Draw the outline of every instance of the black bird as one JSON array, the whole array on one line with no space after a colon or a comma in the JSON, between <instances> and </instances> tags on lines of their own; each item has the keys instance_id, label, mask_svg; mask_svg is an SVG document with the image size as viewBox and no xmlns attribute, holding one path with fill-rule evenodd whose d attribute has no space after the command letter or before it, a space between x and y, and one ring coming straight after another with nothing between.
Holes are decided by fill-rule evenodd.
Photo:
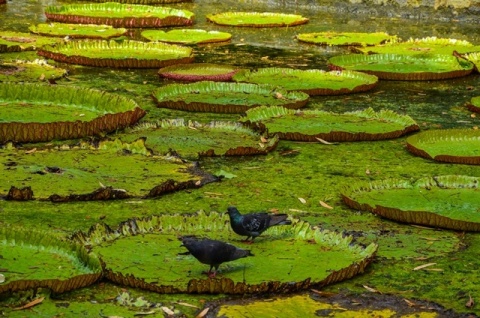
<instances>
[{"instance_id":1,"label":"black bird","mask_svg":"<svg viewBox=\"0 0 480 318\"><path fill-rule=\"evenodd\" d=\"M221 241L208 239L199 239L195 237L184 237L182 240L182 246L185 246L192 255L199 261L204 264L210 265L209 271L205 273L211 278L215 277L220 264L253 255L250 251L238 248L230 244ZM216 269L212 273L212 268Z\"/></svg>"},{"instance_id":2,"label":"black bird","mask_svg":"<svg viewBox=\"0 0 480 318\"><path fill-rule=\"evenodd\" d=\"M281 225L287 225L292 224L292 221L287 219L288 215L286 214L272 214L264 212L258 213L253 213L242 215L236 207L230 206L232 207L228 207L227 212L230 218L230 223L233 231L239 235L243 236L247 236L245 242L253 243L254 239L267 229L272 226ZM251 237L251 241L247 241Z\"/></svg>"}]
</instances>

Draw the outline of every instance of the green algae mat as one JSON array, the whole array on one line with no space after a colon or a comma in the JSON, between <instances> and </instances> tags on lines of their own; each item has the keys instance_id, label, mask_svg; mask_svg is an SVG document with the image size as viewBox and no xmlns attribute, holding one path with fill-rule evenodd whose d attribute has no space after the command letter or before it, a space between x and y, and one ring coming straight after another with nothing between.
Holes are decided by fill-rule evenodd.
<instances>
[{"instance_id":1,"label":"green algae mat","mask_svg":"<svg viewBox=\"0 0 480 318\"><path fill-rule=\"evenodd\" d=\"M283 27L300 25L308 22L308 19L300 15L265 12L223 12L225 13L207 14L207 20L216 24L229 26L258 27Z\"/></svg>"},{"instance_id":2,"label":"green algae mat","mask_svg":"<svg viewBox=\"0 0 480 318\"><path fill-rule=\"evenodd\" d=\"M398 37L382 32L371 33L353 32L338 32L328 31L330 32L325 32L303 33L296 35L296 39L302 42L310 43L319 45L344 46L370 46L382 44L388 41L394 41Z\"/></svg>"},{"instance_id":3,"label":"green algae mat","mask_svg":"<svg viewBox=\"0 0 480 318\"><path fill-rule=\"evenodd\" d=\"M225 42L230 40L232 36L230 33L217 31L210 31L199 29L175 29L170 31L156 30L148 30L142 31L141 35L145 38L151 41L158 41L170 43L183 44L201 44L212 43Z\"/></svg>"},{"instance_id":4,"label":"green algae mat","mask_svg":"<svg viewBox=\"0 0 480 318\"><path fill-rule=\"evenodd\" d=\"M223 64L203 63L192 63L188 64L182 64L169 66L162 68L158 71L159 76L162 77L174 80L183 81L231 81L234 74L235 74L241 69L236 66Z\"/></svg>"},{"instance_id":5,"label":"green algae mat","mask_svg":"<svg viewBox=\"0 0 480 318\"><path fill-rule=\"evenodd\" d=\"M52 38L39 36L28 33L8 31L0 31L0 53L11 52L32 51L39 47L46 45L54 45L60 43L59 39Z\"/></svg>"},{"instance_id":6,"label":"green algae mat","mask_svg":"<svg viewBox=\"0 0 480 318\"><path fill-rule=\"evenodd\" d=\"M89 136L124 128L132 125L145 115L145 111L140 108L136 102L125 97L91 89L33 84L17 84L6 82L0 84L0 143L11 142L31 142L50 141L56 139L71 139Z\"/></svg>"},{"instance_id":7,"label":"green algae mat","mask_svg":"<svg viewBox=\"0 0 480 318\"><path fill-rule=\"evenodd\" d=\"M101 67L126 68L157 68L180 63L189 63L193 61L193 56L191 48L159 42L151 42L147 43L133 40L127 40L119 43L113 40L81 40L77 41L72 41L56 46L45 46L38 50L37 54L46 58L60 62L90 66Z\"/></svg>"},{"instance_id":8,"label":"green algae mat","mask_svg":"<svg viewBox=\"0 0 480 318\"><path fill-rule=\"evenodd\" d=\"M124 28L115 28L109 25L82 24L60 23L45 23L41 24L35 25L29 27L29 30L33 33L44 36L67 37L71 39L84 38L90 38L107 39L124 35L128 30Z\"/></svg>"},{"instance_id":9,"label":"green algae mat","mask_svg":"<svg viewBox=\"0 0 480 318\"><path fill-rule=\"evenodd\" d=\"M205 279L202 272L206 267L190 255L184 255L186 250L179 240L179 236L198 235L231 242L238 246L238 236L232 232L226 214L199 212L194 215L168 215L154 216L143 219L131 219L121 223L117 229L111 229L100 224L91 228L88 233L78 232L72 238L89 246L104 264L106 278L118 284L145 289L162 293L217 293L236 294L298 291L316 286L320 287L350 278L364 271L375 255L377 245L373 243L365 247L352 243L352 237L333 232L314 229L307 223L297 220L294 225L269 228L254 244L249 246L254 256L220 265L220 271L215 279ZM140 252L144 257L130 257ZM271 266L273 259L276 266ZM305 262L309 258L313 262Z\"/></svg>"},{"instance_id":10,"label":"green algae mat","mask_svg":"<svg viewBox=\"0 0 480 318\"><path fill-rule=\"evenodd\" d=\"M452 56L439 54L433 55L426 54L422 55L388 54L375 54L371 55L355 54L350 54L346 55L341 55L330 58L328 62L330 68L342 70L344 69L364 72L370 74L374 75L381 79L394 80L440 80L460 77L468 75L472 72L474 67L472 63L463 59Z\"/></svg>"},{"instance_id":11,"label":"green algae mat","mask_svg":"<svg viewBox=\"0 0 480 318\"><path fill-rule=\"evenodd\" d=\"M463 231L480 231L480 215L478 211L480 200L478 185L480 180L476 177L456 175L439 176L422 178L415 181L407 180L384 180L368 182L360 182L346 186L342 193L342 197L345 203L353 209L370 211L380 216L400 222Z\"/></svg>"},{"instance_id":12,"label":"green algae mat","mask_svg":"<svg viewBox=\"0 0 480 318\"><path fill-rule=\"evenodd\" d=\"M136 28L148 28L193 25L194 14L187 10L176 9L167 7L162 7L146 5L124 4L113 2L106 2L108 3L77 4L58 6L47 6L45 9L45 15L49 21L66 23L87 24L102 24L111 25L115 27Z\"/></svg>"},{"instance_id":13,"label":"green algae mat","mask_svg":"<svg viewBox=\"0 0 480 318\"><path fill-rule=\"evenodd\" d=\"M3 227L0 231L1 265L1 271L6 280L0 284L0 294L32 289L36 289L40 287L51 289L54 293L60 293L84 287L92 284L101 278L101 268L99 260L93 255L89 255L84 247L80 245L63 241L50 234L28 230Z\"/></svg>"},{"instance_id":14,"label":"green algae mat","mask_svg":"<svg viewBox=\"0 0 480 318\"><path fill-rule=\"evenodd\" d=\"M417 134L408 137L406 141L408 150L415 155L441 162L446 162L464 164L480 164L480 131L473 129L444 129L442 130L434 129L421 132Z\"/></svg>"},{"instance_id":15,"label":"green algae mat","mask_svg":"<svg viewBox=\"0 0 480 318\"><path fill-rule=\"evenodd\" d=\"M320 140L333 141L350 141L377 140L395 138L420 129L412 118L408 116L398 114L389 110L384 110L377 112L370 108L362 111L349 112L341 114L317 110L292 110L281 107L273 107L260 107L247 111L246 116L242 117L241 121L248 125L250 125L261 131L268 131L270 135L278 134L280 139L316 142Z\"/></svg>"},{"instance_id":16,"label":"green algae mat","mask_svg":"<svg viewBox=\"0 0 480 318\"><path fill-rule=\"evenodd\" d=\"M62 68L56 67L49 64L44 60L37 59L33 61L26 61L18 60L7 62L0 62L0 82L30 82L53 81L65 76L67 74L67 70Z\"/></svg>"},{"instance_id":17,"label":"green algae mat","mask_svg":"<svg viewBox=\"0 0 480 318\"><path fill-rule=\"evenodd\" d=\"M157 89L153 92L152 96L156 103L161 107L190 111L222 113L242 113L249 109L263 105L274 106L279 105L288 108L298 109L305 106L309 99L309 95L301 92L290 92L268 85L260 85L245 83L235 83L203 81L187 84L172 84L163 86Z\"/></svg>"},{"instance_id":18,"label":"green algae mat","mask_svg":"<svg viewBox=\"0 0 480 318\"><path fill-rule=\"evenodd\" d=\"M238 82L245 82L249 83L277 85L289 91L300 91L309 94L310 96L319 95L337 95L361 92L367 91L372 89L377 85L378 79L376 76L354 71L334 71L326 72L322 70L302 70L286 68L264 68L253 71L249 70L242 70L235 74L232 79Z\"/></svg>"}]
</instances>

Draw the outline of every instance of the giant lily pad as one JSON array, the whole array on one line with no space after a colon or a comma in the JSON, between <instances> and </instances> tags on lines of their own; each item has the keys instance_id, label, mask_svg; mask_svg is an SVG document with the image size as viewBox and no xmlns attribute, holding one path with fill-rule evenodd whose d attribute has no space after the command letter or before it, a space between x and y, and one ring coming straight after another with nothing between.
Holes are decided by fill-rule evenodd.
<instances>
[{"instance_id":1,"label":"giant lily pad","mask_svg":"<svg viewBox=\"0 0 480 318\"><path fill-rule=\"evenodd\" d=\"M170 43L185 44L203 44L208 43L223 42L231 40L231 34L229 33L217 31L208 31L200 29L175 29L170 31L156 30L148 30L142 31L141 35L147 39L153 41L158 41Z\"/></svg>"},{"instance_id":2,"label":"giant lily pad","mask_svg":"<svg viewBox=\"0 0 480 318\"><path fill-rule=\"evenodd\" d=\"M280 27L293 26L307 23L308 19L300 15L265 12L223 12L225 13L211 14L207 14L207 20L214 23L221 25L253 27Z\"/></svg>"},{"instance_id":3,"label":"giant lily pad","mask_svg":"<svg viewBox=\"0 0 480 318\"><path fill-rule=\"evenodd\" d=\"M475 65L475 68L477 72L480 72L480 52L475 52L473 53L465 54L464 57Z\"/></svg>"},{"instance_id":4,"label":"giant lily pad","mask_svg":"<svg viewBox=\"0 0 480 318\"><path fill-rule=\"evenodd\" d=\"M355 54L349 55L342 55L333 57L329 59L329 67L333 69L345 69L359 71L375 75L381 79L396 80L437 80L453 78L465 76L469 74L473 71L473 63L453 56L445 55L414 55L392 54L375 54L371 55Z\"/></svg>"},{"instance_id":5,"label":"giant lily pad","mask_svg":"<svg viewBox=\"0 0 480 318\"><path fill-rule=\"evenodd\" d=\"M67 23L92 24L104 24L116 27L137 28L176 26L193 25L194 14L190 11L170 8L166 7L159 7L146 5L122 4L114 2L106 2L108 3L88 4L77 4L58 6L49 6L45 8L45 15L51 21Z\"/></svg>"},{"instance_id":6,"label":"giant lily pad","mask_svg":"<svg viewBox=\"0 0 480 318\"><path fill-rule=\"evenodd\" d=\"M31 229L23 230L3 226L0 230L0 242L2 274L5 278L5 282L0 283L0 294L39 288L49 288L55 293L61 293L91 285L102 276L100 263L97 257L87 253L84 247L78 244L68 243L45 233L37 232Z\"/></svg>"},{"instance_id":7,"label":"giant lily pad","mask_svg":"<svg viewBox=\"0 0 480 318\"><path fill-rule=\"evenodd\" d=\"M159 70L158 74L163 77L175 80L190 81L230 81L234 75L241 69L235 66L222 64L198 63L192 63L190 64L184 64L168 66Z\"/></svg>"},{"instance_id":8,"label":"giant lily pad","mask_svg":"<svg viewBox=\"0 0 480 318\"><path fill-rule=\"evenodd\" d=\"M407 149L414 154L425 158L432 159L437 161L466 164L480 164L480 131L469 129L446 129L444 130L427 130L411 136L407 138Z\"/></svg>"},{"instance_id":9,"label":"giant lily pad","mask_svg":"<svg viewBox=\"0 0 480 318\"><path fill-rule=\"evenodd\" d=\"M124 28L114 28L110 25L80 24L58 23L45 23L31 26L28 29L33 33L46 36L66 37L67 36L72 39L79 38L91 38L106 39L123 35L128 31Z\"/></svg>"},{"instance_id":10,"label":"giant lily pad","mask_svg":"<svg viewBox=\"0 0 480 318\"><path fill-rule=\"evenodd\" d=\"M480 231L480 216L478 209L480 202L480 196L478 196L479 178L466 176L451 175L421 178L415 181L403 180L384 180L372 182L358 182L347 187L342 192L343 201L349 206L355 209L369 211L386 218L405 223L410 223L448 229L467 231Z\"/></svg>"},{"instance_id":11,"label":"giant lily pad","mask_svg":"<svg viewBox=\"0 0 480 318\"><path fill-rule=\"evenodd\" d=\"M35 149L27 152L14 149L10 150L6 149L0 150L0 165L10 168L4 170L0 178L0 182L3 186L0 193L4 191L9 193L4 197L14 200L24 200L18 193L21 187L29 187L33 193L33 198L58 202L121 199L132 197L156 197L167 193L190 188L198 188L209 182L216 181L214 177L204 172L194 163L189 163L177 158L152 155L145 147L144 142L140 140L133 144L124 144L118 141L114 142L103 142L95 147L88 144L82 145L82 149L71 149L65 146L58 149Z\"/></svg>"},{"instance_id":12,"label":"giant lily pad","mask_svg":"<svg viewBox=\"0 0 480 318\"><path fill-rule=\"evenodd\" d=\"M327 72L320 70L302 70L286 68L277 68L268 68L258 69L257 71L243 70L233 76L233 80L240 82L245 82L259 84L266 84L277 85L289 91L301 91L311 95L337 95L344 94L367 91L375 87L378 81L376 76L353 71L335 71Z\"/></svg>"},{"instance_id":13,"label":"giant lily pad","mask_svg":"<svg viewBox=\"0 0 480 318\"><path fill-rule=\"evenodd\" d=\"M36 50L39 47L46 45L52 45L57 44L61 40L44 37L33 35L29 33L15 32L6 32L2 31L0 34L0 53L5 52L15 52Z\"/></svg>"},{"instance_id":14,"label":"giant lily pad","mask_svg":"<svg viewBox=\"0 0 480 318\"><path fill-rule=\"evenodd\" d=\"M61 45L44 47L38 50L37 54L60 62L91 66L102 67L131 68L156 68L181 63L189 63L193 61L192 48L158 42L152 42L148 43L136 41L124 41L120 43L113 40L82 40L80 41L71 41Z\"/></svg>"},{"instance_id":15,"label":"giant lily pad","mask_svg":"<svg viewBox=\"0 0 480 318\"><path fill-rule=\"evenodd\" d=\"M0 83L0 142L29 142L50 141L56 139L71 139L89 136L124 128L132 125L145 115L145 111L140 108L133 100L117 95L89 89L83 89L72 87L52 86L28 84Z\"/></svg>"},{"instance_id":16,"label":"giant lily pad","mask_svg":"<svg viewBox=\"0 0 480 318\"><path fill-rule=\"evenodd\" d=\"M190 255L178 255L187 251L178 240L178 235L208 235L212 238L228 242L237 237L231 230L227 216L213 212L208 215L200 212L192 216L180 215L170 215L154 216L144 219L131 219L121 224L118 228L113 230L101 225L92 228L87 235L81 232L73 236L90 247L104 262L105 274L108 279L119 284L146 289L162 293L219 293L236 294L276 292L283 293L323 286L350 278L363 271L372 260L378 246L373 243L364 248L351 242L353 238L339 233L314 229L306 222L298 221L292 226L280 226L271 228L254 244L248 247L255 256L220 265L220 272L215 279L205 279L202 273L206 265L200 263ZM139 249L142 249L142 257L132 257Z\"/></svg>"},{"instance_id":17,"label":"giant lily pad","mask_svg":"<svg viewBox=\"0 0 480 318\"><path fill-rule=\"evenodd\" d=\"M341 114L316 110L291 110L281 107L260 107L247 111L246 116L240 120L246 123L255 126L262 130L266 130L271 134L278 134L281 139L304 141L317 141L321 139L329 141L350 141L377 140L395 138L419 129L419 127L411 117L398 114L389 110L384 110L377 112L370 108L362 111L349 112Z\"/></svg>"},{"instance_id":18,"label":"giant lily pad","mask_svg":"<svg viewBox=\"0 0 480 318\"><path fill-rule=\"evenodd\" d=\"M44 60L25 61L19 60L0 63L0 82L28 82L39 81L54 80L65 76L68 72L64 69L55 67L49 64Z\"/></svg>"},{"instance_id":19,"label":"giant lily pad","mask_svg":"<svg viewBox=\"0 0 480 318\"><path fill-rule=\"evenodd\" d=\"M479 111L480 113L480 96L476 96L471 99L470 103L467 104L467 106L469 109L470 110L478 113Z\"/></svg>"},{"instance_id":20,"label":"giant lily pad","mask_svg":"<svg viewBox=\"0 0 480 318\"><path fill-rule=\"evenodd\" d=\"M391 41L396 39L396 36L391 36L386 33L382 32L372 33L350 32L317 32L313 33L302 33L297 35L296 37L299 41L321 45L352 46L370 46L384 43L387 41Z\"/></svg>"},{"instance_id":21,"label":"giant lily pad","mask_svg":"<svg viewBox=\"0 0 480 318\"><path fill-rule=\"evenodd\" d=\"M182 119L175 119L171 120L163 120L153 123L143 123L133 128L124 136L120 135L121 139L127 141L134 140L140 138L146 138L146 147L162 154L165 154L172 150L174 150L183 157L214 156L232 156L255 155L266 154L271 151L277 146L278 140L276 137L267 139L238 123L215 121L205 124L190 121L186 122Z\"/></svg>"},{"instance_id":22,"label":"giant lily pad","mask_svg":"<svg viewBox=\"0 0 480 318\"><path fill-rule=\"evenodd\" d=\"M280 105L289 108L297 109L303 107L308 102L309 96L301 92L288 92L269 85L260 85L244 83L231 83L207 81L203 81L189 84L172 84L161 87L157 89L153 92L153 97L159 106L169 108L191 111L213 112L224 113L242 113L251 108L263 105Z\"/></svg>"}]
</instances>

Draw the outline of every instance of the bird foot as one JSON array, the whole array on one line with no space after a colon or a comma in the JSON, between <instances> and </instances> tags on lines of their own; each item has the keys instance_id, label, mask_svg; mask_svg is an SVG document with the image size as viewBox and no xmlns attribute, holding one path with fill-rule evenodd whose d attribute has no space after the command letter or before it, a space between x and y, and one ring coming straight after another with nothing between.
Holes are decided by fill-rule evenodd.
<instances>
[{"instance_id":1,"label":"bird foot","mask_svg":"<svg viewBox=\"0 0 480 318\"><path fill-rule=\"evenodd\" d=\"M242 240L241 242L245 244L251 245L251 243L252 245L254 241L252 240Z\"/></svg>"},{"instance_id":2,"label":"bird foot","mask_svg":"<svg viewBox=\"0 0 480 318\"><path fill-rule=\"evenodd\" d=\"M210 278L215 278L216 276L216 272L206 271L204 271L203 274L205 274Z\"/></svg>"}]
</instances>

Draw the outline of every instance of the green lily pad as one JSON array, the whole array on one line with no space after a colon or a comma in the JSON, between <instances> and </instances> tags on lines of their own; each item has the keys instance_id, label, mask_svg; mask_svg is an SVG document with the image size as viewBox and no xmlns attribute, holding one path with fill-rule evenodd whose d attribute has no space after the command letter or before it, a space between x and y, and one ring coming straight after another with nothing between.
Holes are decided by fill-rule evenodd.
<instances>
[{"instance_id":1,"label":"green lily pad","mask_svg":"<svg viewBox=\"0 0 480 318\"><path fill-rule=\"evenodd\" d=\"M341 114L316 110L291 110L281 107L259 107L246 112L246 116L239 119L248 125L252 125L262 131L266 130L271 134L278 134L281 139L301 141L317 142L321 139L328 141L352 141L377 140L395 138L420 129L412 118L408 116L398 114L390 110L384 110L377 112L370 108L362 111L349 112Z\"/></svg>"},{"instance_id":2,"label":"green lily pad","mask_svg":"<svg viewBox=\"0 0 480 318\"><path fill-rule=\"evenodd\" d=\"M183 44L201 44L221 42L229 41L231 39L232 35L229 33L217 31L208 31L200 29L175 29L170 31L154 30L148 30L142 31L141 35L147 39L153 41L158 41L170 43Z\"/></svg>"},{"instance_id":3,"label":"green lily pad","mask_svg":"<svg viewBox=\"0 0 480 318\"><path fill-rule=\"evenodd\" d=\"M231 80L233 75L237 73L241 68L231 65L203 63L192 63L190 64L184 64L168 66L160 69L158 73L161 77L183 81L221 81L223 82Z\"/></svg>"},{"instance_id":4,"label":"green lily pad","mask_svg":"<svg viewBox=\"0 0 480 318\"><path fill-rule=\"evenodd\" d=\"M72 39L81 38L90 38L107 39L124 35L128 30L124 28L115 28L109 25L81 24L57 23L46 23L30 26L29 30L33 33L45 36L68 37Z\"/></svg>"},{"instance_id":5,"label":"green lily pad","mask_svg":"<svg viewBox=\"0 0 480 318\"><path fill-rule=\"evenodd\" d=\"M425 37L427 38L415 39L410 39L404 42L396 41L389 42L383 45L378 45L371 47L355 48L354 51L371 54L373 53L378 54L407 54L411 55L426 54L440 54L451 55L456 51L460 53L466 53L480 51L480 46L476 46L467 41L454 39L431 37Z\"/></svg>"},{"instance_id":6,"label":"green lily pad","mask_svg":"<svg viewBox=\"0 0 480 318\"><path fill-rule=\"evenodd\" d=\"M94 90L68 87L28 84L0 83L0 142L31 142L50 141L56 139L72 139L90 136L125 128L134 124L145 115L145 111L141 109L135 101L122 96Z\"/></svg>"},{"instance_id":7,"label":"green lily pad","mask_svg":"<svg viewBox=\"0 0 480 318\"><path fill-rule=\"evenodd\" d=\"M480 96L476 96L471 99L470 103L467 103L467 105L468 109L474 112L480 112Z\"/></svg>"},{"instance_id":8,"label":"green lily pad","mask_svg":"<svg viewBox=\"0 0 480 318\"><path fill-rule=\"evenodd\" d=\"M184 10L146 5L124 4L113 2L90 4L77 4L58 6L47 6L45 9L45 14L49 21L68 23L89 24L102 24L111 25L115 27L136 28L149 28L172 26L184 26L193 24L194 14L188 10Z\"/></svg>"},{"instance_id":9,"label":"green lily pad","mask_svg":"<svg viewBox=\"0 0 480 318\"><path fill-rule=\"evenodd\" d=\"M408 150L415 155L434 160L444 162L467 164L472 164L476 165L480 164L480 131L471 129L446 129L442 130L427 130L408 137L406 141Z\"/></svg>"},{"instance_id":10,"label":"green lily pad","mask_svg":"<svg viewBox=\"0 0 480 318\"><path fill-rule=\"evenodd\" d=\"M62 40L45 37L34 35L28 33L5 31L0 31L0 53L5 52L11 52L30 51L35 50L39 47L46 45L54 45L59 43Z\"/></svg>"},{"instance_id":11,"label":"green lily pad","mask_svg":"<svg viewBox=\"0 0 480 318\"><path fill-rule=\"evenodd\" d=\"M465 54L464 57L475 65L475 70L478 72L480 72L480 52L475 52L473 53Z\"/></svg>"},{"instance_id":12,"label":"green lily pad","mask_svg":"<svg viewBox=\"0 0 480 318\"><path fill-rule=\"evenodd\" d=\"M374 75L381 79L394 80L437 80L453 78L465 76L469 74L473 71L473 63L453 56L443 55L415 55L393 54L375 54L371 55L355 54L337 56L330 58L328 62L330 68L343 70L344 69L359 71Z\"/></svg>"},{"instance_id":13,"label":"green lily pad","mask_svg":"<svg viewBox=\"0 0 480 318\"><path fill-rule=\"evenodd\" d=\"M98 258L92 254L88 254L84 247L78 244L68 243L57 238L52 235L30 229L24 230L3 226L0 230L0 242L2 274L5 278L5 282L0 283L0 294L39 288L49 288L55 293L61 293L93 284L102 276L102 270Z\"/></svg>"},{"instance_id":14,"label":"green lily pad","mask_svg":"<svg viewBox=\"0 0 480 318\"><path fill-rule=\"evenodd\" d=\"M421 178L415 181L403 180L385 180L370 182L360 182L347 186L342 192L343 201L353 209L369 211L386 218L405 223L409 223L441 228L466 231L480 231L480 216L478 209L480 198L478 194L479 178L468 176L451 175Z\"/></svg>"},{"instance_id":15,"label":"green lily pad","mask_svg":"<svg viewBox=\"0 0 480 318\"><path fill-rule=\"evenodd\" d=\"M146 138L146 146L151 149L156 153L165 154L173 150L183 157L194 158L209 156L233 156L256 155L266 154L275 149L278 143L278 138L274 137L269 139L263 137L250 129L245 127L239 123L229 122L215 121L205 124L190 121L186 122L182 119L173 119L171 120L163 120L153 123L143 123L133 128L124 135L118 135L119 138L128 142L141 138Z\"/></svg>"},{"instance_id":16,"label":"green lily pad","mask_svg":"<svg viewBox=\"0 0 480 318\"><path fill-rule=\"evenodd\" d=\"M337 95L368 91L377 85L378 79L376 76L354 71L333 71L327 72L320 70L313 69L309 70L302 70L286 68L274 68L267 68L259 69L255 71L245 70L240 71L232 77L233 81L261 84L277 85L289 91L301 91L310 95Z\"/></svg>"},{"instance_id":17,"label":"green lily pad","mask_svg":"<svg viewBox=\"0 0 480 318\"><path fill-rule=\"evenodd\" d=\"M43 47L37 51L38 55L60 62L91 66L102 67L129 68L155 68L182 63L189 63L193 61L192 49L191 48L168 44L160 42L151 42L147 43L143 42L130 40L119 43L113 40L82 40L78 41L70 41L61 45Z\"/></svg>"},{"instance_id":18,"label":"green lily pad","mask_svg":"<svg viewBox=\"0 0 480 318\"><path fill-rule=\"evenodd\" d=\"M269 85L260 85L244 83L233 83L206 81L202 81L188 84L174 84L166 85L155 90L152 95L159 107L163 107L191 111L226 113L242 113L249 109L263 105L269 105L273 106L278 105L295 109L303 107L307 103L309 98L308 94L300 92L288 92Z\"/></svg>"},{"instance_id":19,"label":"green lily pad","mask_svg":"<svg viewBox=\"0 0 480 318\"><path fill-rule=\"evenodd\" d=\"M296 36L297 40L308 43L311 43L319 45L351 46L369 46L376 45L384 43L388 41L394 41L398 37L389 35L383 32L370 33L352 32L334 32L330 31L330 32L303 33Z\"/></svg>"},{"instance_id":20,"label":"green lily pad","mask_svg":"<svg viewBox=\"0 0 480 318\"><path fill-rule=\"evenodd\" d=\"M0 149L0 164L10 169L5 169L0 177L0 182L4 185L0 192L4 192L6 199L17 199L15 187L30 187L34 197L41 200L49 200L55 202L123 199L133 197L155 197L175 191L192 188L198 188L217 179L199 168L195 163L188 163L178 158L153 155L146 149L142 139L132 144L125 144L119 141L109 142L102 142L95 147L89 144L82 144L80 149L72 149L68 146L50 149L35 149L27 152L14 149Z\"/></svg>"},{"instance_id":21,"label":"green lily pad","mask_svg":"<svg viewBox=\"0 0 480 318\"><path fill-rule=\"evenodd\" d=\"M25 61L19 60L0 63L0 82L29 82L53 80L63 77L67 74L67 70L50 65L44 60L37 60L31 61Z\"/></svg>"},{"instance_id":22,"label":"green lily pad","mask_svg":"<svg viewBox=\"0 0 480 318\"><path fill-rule=\"evenodd\" d=\"M308 19L300 15L265 12L223 12L225 13L211 14L207 14L207 20L216 24L222 25L252 27L279 27L294 26L304 24L308 22Z\"/></svg>"},{"instance_id":23,"label":"green lily pad","mask_svg":"<svg viewBox=\"0 0 480 318\"><path fill-rule=\"evenodd\" d=\"M192 216L180 215L168 215L154 216L143 219L132 219L122 223L114 230L99 224L91 228L88 235L82 232L77 233L72 237L91 247L91 250L101 258L104 264L106 278L116 283L163 293L217 293L236 294L298 291L316 286L320 287L350 278L362 272L373 259L378 245L373 243L364 248L352 243L352 237L333 232L312 228L308 223L296 220L294 225L273 227L266 231L260 240L248 247L255 256L222 264L215 279L205 279L202 273L206 265L200 263L192 255L179 255L186 251L178 239L178 235L207 235L214 239L229 241L237 237L231 229L226 215L212 212L208 215L200 212ZM144 257L131 257L141 248ZM270 265L275 261L275 267Z\"/></svg>"}]
</instances>

